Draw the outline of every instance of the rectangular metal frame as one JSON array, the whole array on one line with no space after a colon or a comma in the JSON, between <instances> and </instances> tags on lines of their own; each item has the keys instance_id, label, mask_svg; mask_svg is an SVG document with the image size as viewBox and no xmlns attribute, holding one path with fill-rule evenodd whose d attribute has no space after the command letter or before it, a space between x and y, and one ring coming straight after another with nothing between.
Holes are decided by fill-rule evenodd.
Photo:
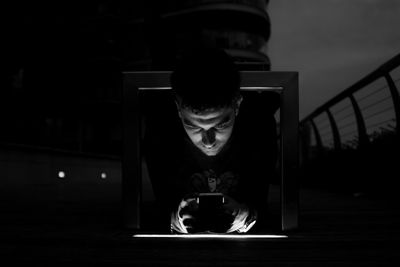
<instances>
[{"instance_id":1,"label":"rectangular metal frame","mask_svg":"<svg viewBox=\"0 0 400 267\"><path fill-rule=\"evenodd\" d=\"M298 176L298 124L299 120L298 113L299 108L298 99L298 72L252 71L241 71L241 90L254 90L258 91L269 90L280 92L281 96L280 114L281 148L281 225L282 232L298 228L299 201ZM125 72L123 88L123 117L124 123L123 140L122 185L123 217L124 227L136 230L140 230L141 187L142 172L141 167L140 140L141 129L140 124L140 106L138 94L140 90L170 90L170 71L148 71L144 72Z\"/></svg>"}]
</instances>

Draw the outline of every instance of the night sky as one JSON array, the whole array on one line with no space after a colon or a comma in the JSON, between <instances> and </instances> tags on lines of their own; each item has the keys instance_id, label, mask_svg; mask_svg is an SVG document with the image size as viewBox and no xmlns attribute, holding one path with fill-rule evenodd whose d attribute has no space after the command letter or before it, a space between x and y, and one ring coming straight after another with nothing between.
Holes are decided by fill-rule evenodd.
<instances>
[{"instance_id":1,"label":"night sky","mask_svg":"<svg viewBox=\"0 0 400 267\"><path fill-rule=\"evenodd\" d=\"M271 59L272 65L272 70L287 70L300 71L300 118L304 117L321 105L363 77L400 52L400 1L396 0L306 0L274 0L269 3L268 12L270 16L272 34L266 50Z\"/></svg>"}]
</instances>

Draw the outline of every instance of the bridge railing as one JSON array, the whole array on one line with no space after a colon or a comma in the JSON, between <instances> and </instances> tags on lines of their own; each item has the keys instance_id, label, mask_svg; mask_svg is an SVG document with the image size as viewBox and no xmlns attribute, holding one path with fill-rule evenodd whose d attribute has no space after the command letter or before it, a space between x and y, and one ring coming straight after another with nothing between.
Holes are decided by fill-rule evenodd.
<instances>
[{"instance_id":1,"label":"bridge railing","mask_svg":"<svg viewBox=\"0 0 400 267\"><path fill-rule=\"evenodd\" d=\"M318 108L300 122L300 127L302 134L302 162L312 160L312 159L323 155L330 151L339 151L345 149L358 149L369 146L374 141L381 136L390 134L399 137L400 129L400 102L399 98L400 78L400 53L371 73L323 105Z\"/></svg>"},{"instance_id":2,"label":"bridge railing","mask_svg":"<svg viewBox=\"0 0 400 267\"><path fill-rule=\"evenodd\" d=\"M390 196L387 191L394 188L397 181L396 175L398 163L400 159L400 102L399 98L400 82L400 53L341 93L318 108L300 122L300 159L301 181L303 185L324 188L337 192L376 194L383 196Z\"/></svg>"}]
</instances>

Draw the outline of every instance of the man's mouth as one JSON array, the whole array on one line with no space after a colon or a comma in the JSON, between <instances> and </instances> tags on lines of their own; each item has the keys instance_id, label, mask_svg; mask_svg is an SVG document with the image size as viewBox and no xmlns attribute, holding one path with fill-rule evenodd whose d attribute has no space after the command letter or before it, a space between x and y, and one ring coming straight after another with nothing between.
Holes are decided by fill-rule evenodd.
<instances>
[{"instance_id":1,"label":"man's mouth","mask_svg":"<svg viewBox=\"0 0 400 267\"><path fill-rule=\"evenodd\" d=\"M209 155L210 154L214 155L218 152L218 148L215 146L211 148L202 147L203 152Z\"/></svg>"},{"instance_id":2,"label":"man's mouth","mask_svg":"<svg viewBox=\"0 0 400 267\"><path fill-rule=\"evenodd\" d=\"M217 150L217 146L215 145L211 147L207 147L203 146L203 149L207 151L213 151Z\"/></svg>"}]
</instances>

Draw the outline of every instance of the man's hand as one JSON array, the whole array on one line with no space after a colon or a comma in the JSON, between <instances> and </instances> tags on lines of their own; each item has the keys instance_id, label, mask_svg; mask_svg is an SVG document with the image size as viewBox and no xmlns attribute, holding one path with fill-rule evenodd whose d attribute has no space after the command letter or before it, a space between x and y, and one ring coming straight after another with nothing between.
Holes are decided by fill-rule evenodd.
<instances>
[{"instance_id":1,"label":"man's hand","mask_svg":"<svg viewBox=\"0 0 400 267\"><path fill-rule=\"evenodd\" d=\"M243 204L238 203L235 199L232 198L227 195L224 195L224 203L222 207L223 212L234 217L236 217L240 212L240 210L246 210L247 208L247 206Z\"/></svg>"},{"instance_id":2,"label":"man's hand","mask_svg":"<svg viewBox=\"0 0 400 267\"><path fill-rule=\"evenodd\" d=\"M227 231L227 233L235 232L244 233L246 232L254 225L257 215L253 213L254 218L250 218L250 210L248 206L244 204L239 203L234 199L224 194L225 203L224 201L223 209L224 213L228 214L234 217L230 227Z\"/></svg>"},{"instance_id":3,"label":"man's hand","mask_svg":"<svg viewBox=\"0 0 400 267\"><path fill-rule=\"evenodd\" d=\"M215 221L215 225L225 225L229 226L223 230L218 227L214 229L218 232L222 231L226 233L236 232L241 233L245 233L255 224L256 214L251 213L249 207L246 205L238 202L230 196L224 195L224 202L218 214L214 217L212 217ZM213 232L214 230L210 229L203 229L204 225L201 224L199 213L199 206L195 197L190 197L182 200L179 205L177 211L171 214L171 230L178 233L189 233L209 231Z\"/></svg>"},{"instance_id":4,"label":"man's hand","mask_svg":"<svg viewBox=\"0 0 400 267\"><path fill-rule=\"evenodd\" d=\"M195 198L190 197L188 198L182 199L178 207L178 210L171 215L171 230L180 233L192 233L196 227L195 227L197 222L196 219L198 211L198 205Z\"/></svg>"}]
</instances>

